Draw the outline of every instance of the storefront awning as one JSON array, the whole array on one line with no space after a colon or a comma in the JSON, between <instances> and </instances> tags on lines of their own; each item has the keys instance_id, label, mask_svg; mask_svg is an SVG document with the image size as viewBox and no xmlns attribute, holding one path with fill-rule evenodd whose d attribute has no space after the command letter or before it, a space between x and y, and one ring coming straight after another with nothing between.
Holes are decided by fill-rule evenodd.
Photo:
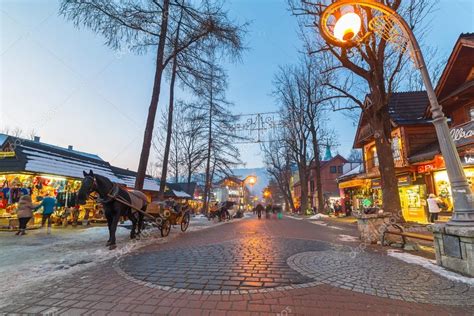
<instances>
[{"instance_id":1,"label":"storefront awning","mask_svg":"<svg viewBox=\"0 0 474 316\"><path fill-rule=\"evenodd\" d=\"M364 186L366 185L366 180L362 179L353 179L355 180L351 180L339 183L339 185L338 185L340 189L355 187Z\"/></svg>"}]
</instances>

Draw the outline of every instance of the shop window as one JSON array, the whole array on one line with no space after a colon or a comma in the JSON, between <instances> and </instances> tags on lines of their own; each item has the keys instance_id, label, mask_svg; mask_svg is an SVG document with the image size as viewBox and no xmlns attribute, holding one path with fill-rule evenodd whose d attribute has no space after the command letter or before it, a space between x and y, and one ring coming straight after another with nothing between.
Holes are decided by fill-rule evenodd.
<instances>
[{"instance_id":1,"label":"shop window","mask_svg":"<svg viewBox=\"0 0 474 316\"><path fill-rule=\"evenodd\" d=\"M330 173L334 174L337 173L337 167L335 166L330 166Z\"/></svg>"},{"instance_id":2,"label":"shop window","mask_svg":"<svg viewBox=\"0 0 474 316\"><path fill-rule=\"evenodd\" d=\"M337 166L337 172L340 174L344 173L343 172L343 166Z\"/></svg>"}]
</instances>

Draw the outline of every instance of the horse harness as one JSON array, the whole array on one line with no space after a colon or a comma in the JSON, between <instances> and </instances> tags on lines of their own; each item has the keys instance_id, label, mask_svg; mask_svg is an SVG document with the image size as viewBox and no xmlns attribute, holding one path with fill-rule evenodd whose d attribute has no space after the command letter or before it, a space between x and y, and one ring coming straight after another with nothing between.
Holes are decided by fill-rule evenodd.
<instances>
[{"instance_id":1,"label":"horse harness","mask_svg":"<svg viewBox=\"0 0 474 316\"><path fill-rule=\"evenodd\" d=\"M133 192L126 191L131 201L127 201L119 195L120 191L120 186L116 183L112 183L112 187L108 193L106 194L106 198L96 198L97 201L102 204L108 204L114 201L116 201L127 206L131 207L133 210L142 212L140 206L138 209L137 205L133 205L134 203L137 204L138 199L142 199L143 202L146 203L146 200L138 196ZM91 197L91 194L98 189L97 182L96 178L92 176L87 176L93 179L93 183L89 193L89 197Z\"/></svg>"}]
</instances>

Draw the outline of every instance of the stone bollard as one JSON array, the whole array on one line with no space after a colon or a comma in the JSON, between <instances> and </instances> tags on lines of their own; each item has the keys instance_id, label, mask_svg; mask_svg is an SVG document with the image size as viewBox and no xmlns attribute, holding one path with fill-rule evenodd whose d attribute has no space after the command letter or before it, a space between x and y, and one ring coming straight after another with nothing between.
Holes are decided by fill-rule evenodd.
<instances>
[{"instance_id":1,"label":"stone bollard","mask_svg":"<svg viewBox=\"0 0 474 316\"><path fill-rule=\"evenodd\" d=\"M437 264L446 268L469 276L474 277L474 227L450 226L443 224L436 224L428 226L428 229L432 231L434 236L434 242Z\"/></svg>"},{"instance_id":2,"label":"stone bollard","mask_svg":"<svg viewBox=\"0 0 474 316\"><path fill-rule=\"evenodd\" d=\"M390 213L383 213L381 214L355 214L354 216L357 220L360 240L365 243L375 244L381 240L382 234L386 226L389 224L391 215Z\"/></svg>"}]
</instances>

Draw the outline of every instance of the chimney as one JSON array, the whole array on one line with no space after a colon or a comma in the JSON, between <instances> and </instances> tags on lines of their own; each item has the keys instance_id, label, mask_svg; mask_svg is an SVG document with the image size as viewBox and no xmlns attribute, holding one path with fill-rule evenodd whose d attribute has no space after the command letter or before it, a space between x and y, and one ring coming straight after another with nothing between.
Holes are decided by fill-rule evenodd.
<instances>
[{"instance_id":1,"label":"chimney","mask_svg":"<svg viewBox=\"0 0 474 316\"><path fill-rule=\"evenodd\" d=\"M34 142L35 142L39 143L40 141L40 137L38 136L34 136Z\"/></svg>"},{"instance_id":2,"label":"chimney","mask_svg":"<svg viewBox=\"0 0 474 316\"><path fill-rule=\"evenodd\" d=\"M73 150L73 146L72 145L68 145L68 150L72 151Z\"/></svg>"}]
</instances>

